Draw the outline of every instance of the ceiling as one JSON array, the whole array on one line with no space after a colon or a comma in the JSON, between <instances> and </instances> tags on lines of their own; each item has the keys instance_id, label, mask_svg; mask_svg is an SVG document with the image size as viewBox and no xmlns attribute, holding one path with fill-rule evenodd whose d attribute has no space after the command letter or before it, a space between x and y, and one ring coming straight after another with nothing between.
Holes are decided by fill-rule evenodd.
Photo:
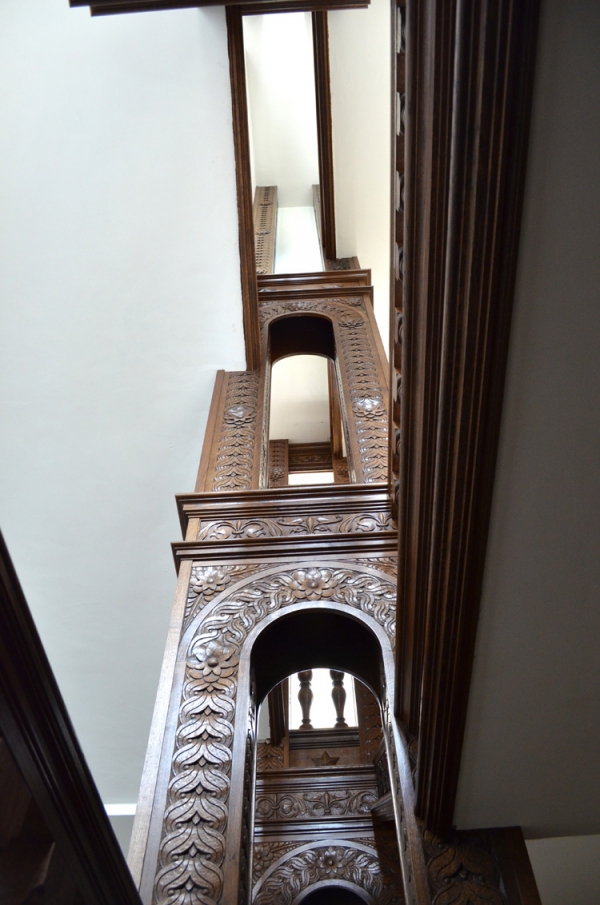
<instances>
[{"instance_id":1,"label":"ceiling","mask_svg":"<svg viewBox=\"0 0 600 905\"><path fill-rule=\"evenodd\" d=\"M216 368L244 368L231 113L225 23L222 7L91 19L86 9L68 9L67 0L4 0L0 7L0 152L3 159L0 288L3 304L0 337L0 522L86 754L105 802L135 801L174 587L169 541L179 536L173 495L192 488ZM521 824L533 836L600 833L599 588L598 350L600 263L597 242L600 213L600 7L591 0L544 0L529 172L503 425L474 674L456 818L460 826ZM374 0L371 10L330 14L338 248L377 272L375 305L382 333L387 337L387 41L372 23L388 21L386 0ZM371 52L357 55L361 32Z\"/></svg>"}]
</instances>

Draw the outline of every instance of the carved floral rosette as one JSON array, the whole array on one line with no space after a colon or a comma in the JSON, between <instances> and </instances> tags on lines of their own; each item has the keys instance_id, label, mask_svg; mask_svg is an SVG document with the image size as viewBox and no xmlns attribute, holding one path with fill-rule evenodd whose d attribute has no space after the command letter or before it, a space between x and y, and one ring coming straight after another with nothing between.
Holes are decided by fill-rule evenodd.
<instances>
[{"instance_id":1,"label":"carved floral rosette","mask_svg":"<svg viewBox=\"0 0 600 905\"><path fill-rule=\"evenodd\" d=\"M252 899L254 905L294 905L301 893L318 883L335 883L357 888L365 892L371 900L379 905L404 905L404 898L400 887L393 877L383 872L376 851L360 843L348 840L336 840L327 844L302 846L285 854L270 866L254 887Z\"/></svg>"},{"instance_id":2,"label":"carved floral rosette","mask_svg":"<svg viewBox=\"0 0 600 905\"><path fill-rule=\"evenodd\" d=\"M219 594L201 612L188 648L158 862L154 899L156 905L215 905L220 901L224 883L223 864L228 817L239 658L247 635L267 616L283 608L307 601L333 601L358 609L381 626L392 641L395 633L395 585L387 577L342 567L293 568L271 574L252 575L236 590Z\"/></svg>"}]
</instances>

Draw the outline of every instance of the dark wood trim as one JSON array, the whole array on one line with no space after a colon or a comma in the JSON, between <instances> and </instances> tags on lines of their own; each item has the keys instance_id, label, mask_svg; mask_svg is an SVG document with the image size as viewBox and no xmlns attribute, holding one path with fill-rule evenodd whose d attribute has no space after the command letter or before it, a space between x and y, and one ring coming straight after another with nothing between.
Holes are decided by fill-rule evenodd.
<instances>
[{"instance_id":1,"label":"dark wood trim","mask_svg":"<svg viewBox=\"0 0 600 905\"><path fill-rule=\"evenodd\" d=\"M336 243L333 154L328 29L327 11L313 11L312 16L313 46L317 124L318 157L319 163L319 205L321 221L319 233L324 259L336 259Z\"/></svg>"},{"instance_id":2,"label":"dark wood trim","mask_svg":"<svg viewBox=\"0 0 600 905\"><path fill-rule=\"evenodd\" d=\"M308 288L312 284L322 288L329 283L339 287L340 284L347 284L347 288L356 290L356 286L365 287L371 285L371 271L367 269L346 269L339 271L316 272L305 274L281 274L259 275L258 279L259 295L263 297L278 287L291 288L295 285ZM340 292L337 287L336 292Z\"/></svg>"},{"instance_id":3,"label":"dark wood trim","mask_svg":"<svg viewBox=\"0 0 600 905\"><path fill-rule=\"evenodd\" d=\"M36 803L50 833L56 842L84 901L90 905L110 905L117 902L132 905L141 905L141 901L104 809L100 796L85 760L28 607L4 541L0 534L0 731Z\"/></svg>"},{"instance_id":4,"label":"dark wood trim","mask_svg":"<svg viewBox=\"0 0 600 905\"><path fill-rule=\"evenodd\" d=\"M280 745L288 732L289 724L289 719L288 715L289 707L289 680L287 679L277 685L268 695L268 705L270 729L270 741L272 745Z\"/></svg>"},{"instance_id":5,"label":"dark wood trim","mask_svg":"<svg viewBox=\"0 0 600 905\"><path fill-rule=\"evenodd\" d=\"M524 839L521 827L503 827L492 829L488 831L492 841L493 850L497 861L507 901L511 905L542 905L535 878Z\"/></svg>"},{"instance_id":6,"label":"dark wood trim","mask_svg":"<svg viewBox=\"0 0 600 905\"><path fill-rule=\"evenodd\" d=\"M248 370L256 370L260 365L260 327L258 313L258 295L254 241L253 208L245 67L242 14L239 7L227 6L226 12L231 88L238 213L240 264L245 345Z\"/></svg>"},{"instance_id":7,"label":"dark wood trim","mask_svg":"<svg viewBox=\"0 0 600 905\"><path fill-rule=\"evenodd\" d=\"M166 10L221 5L225 5L217 0L70 0L70 7L90 6L92 16ZM228 0L227 5L243 7L245 14L255 14L354 8L366 8L369 4L369 0Z\"/></svg>"},{"instance_id":8,"label":"dark wood trim","mask_svg":"<svg viewBox=\"0 0 600 905\"><path fill-rule=\"evenodd\" d=\"M277 217L278 205L278 192L276 186L256 186L253 205L254 243L257 274L273 274L275 257Z\"/></svg>"},{"instance_id":9,"label":"dark wood trim","mask_svg":"<svg viewBox=\"0 0 600 905\"><path fill-rule=\"evenodd\" d=\"M538 0L493 0L484 6L461 0L445 3L427 0L408 4L407 38L405 299L402 356L399 576L398 716L419 739L417 794L417 812L432 832L442 836L451 829L466 715L493 487L516 268L529 125L538 11Z\"/></svg>"}]
</instances>

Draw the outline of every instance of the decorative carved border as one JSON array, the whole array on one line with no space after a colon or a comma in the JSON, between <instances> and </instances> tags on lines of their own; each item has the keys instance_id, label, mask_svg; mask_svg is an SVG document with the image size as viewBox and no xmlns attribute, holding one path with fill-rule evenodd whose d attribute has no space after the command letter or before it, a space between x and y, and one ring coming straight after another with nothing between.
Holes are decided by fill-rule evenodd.
<instances>
[{"instance_id":1,"label":"decorative carved border","mask_svg":"<svg viewBox=\"0 0 600 905\"><path fill-rule=\"evenodd\" d=\"M390 514L383 512L370 513L359 512L346 515L325 515L271 518L243 518L236 520L229 519L220 521L200 520L197 540L208 541L215 541L245 538L256 538L356 533L375 533L393 530L394 524Z\"/></svg>"},{"instance_id":2,"label":"decorative carved border","mask_svg":"<svg viewBox=\"0 0 600 905\"><path fill-rule=\"evenodd\" d=\"M206 905L219 902L223 886L223 863L227 822L238 666L241 649L250 631L268 614L302 601L334 600L360 610L381 625L392 640L395 633L395 589L392 582L353 570L336 568L289 569L276 574L252 579L235 593L218 601L198 626L188 650L160 847L154 895L155 905L176 905L184 894Z\"/></svg>"},{"instance_id":3,"label":"decorative carved border","mask_svg":"<svg viewBox=\"0 0 600 905\"><path fill-rule=\"evenodd\" d=\"M378 796L373 788L357 790L321 791L321 792L305 790L294 793L288 791L282 792L264 790L256 794L255 814L257 822L275 820L280 821L295 820L301 817L320 820L324 817L337 817L369 814Z\"/></svg>"},{"instance_id":4,"label":"decorative carved border","mask_svg":"<svg viewBox=\"0 0 600 905\"><path fill-rule=\"evenodd\" d=\"M214 491L251 489L252 485L257 429L259 374L255 370L244 372L229 372L223 416L214 467L213 487Z\"/></svg>"},{"instance_id":5,"label":"decorative carved border","mask_svg":"<svg viewBox=\"0 0 600 905\"><path fill-rule=\"evenodd\" d=\"M300 893L312 886L323 881L340 881L354 885L368 894L372 901L382 905L404 905L404 896L392 877L382 872L378 857L372 849L349 841L336 841L329 844L293 850L271 867L254 888L252 900L255 905L293 905Z\"/></svg>"}]
</instances>

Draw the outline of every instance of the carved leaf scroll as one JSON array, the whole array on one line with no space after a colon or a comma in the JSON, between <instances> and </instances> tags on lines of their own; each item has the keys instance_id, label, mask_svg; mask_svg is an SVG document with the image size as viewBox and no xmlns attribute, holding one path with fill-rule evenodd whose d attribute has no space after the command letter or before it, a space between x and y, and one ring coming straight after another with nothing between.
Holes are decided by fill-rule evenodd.
<instances>
[{"instance_id":1,"label":"carved leaf scroll","mask_svg":"<svg viewBox=\"0 0 600 905\"><path fill-rule=\"evenodd\" d=\"M201 520L198 533L198 539L204 541L214 541L247 538L281 537L295 535L362 533L374 533L393 530L394 524L390 514L385 512L366 513L360 512L344 516L338 515L305 516L272 518L266 517L257 518L213 520Z\"/></svg>"},{"instance_id":2,"label":"carved leaf scroll","mask_svg":"<svg viewBox=\"0 0 600 905\"><path fill-rule=\"evenodd\" d=\"M326 816L368 815L378 796L373 789L353 791L344 790L336 792L302 793L264 793L256 796L256 812L257 820L292 820L300 817L307 818L322 818Z\"/></svg>"}]
</instances>

